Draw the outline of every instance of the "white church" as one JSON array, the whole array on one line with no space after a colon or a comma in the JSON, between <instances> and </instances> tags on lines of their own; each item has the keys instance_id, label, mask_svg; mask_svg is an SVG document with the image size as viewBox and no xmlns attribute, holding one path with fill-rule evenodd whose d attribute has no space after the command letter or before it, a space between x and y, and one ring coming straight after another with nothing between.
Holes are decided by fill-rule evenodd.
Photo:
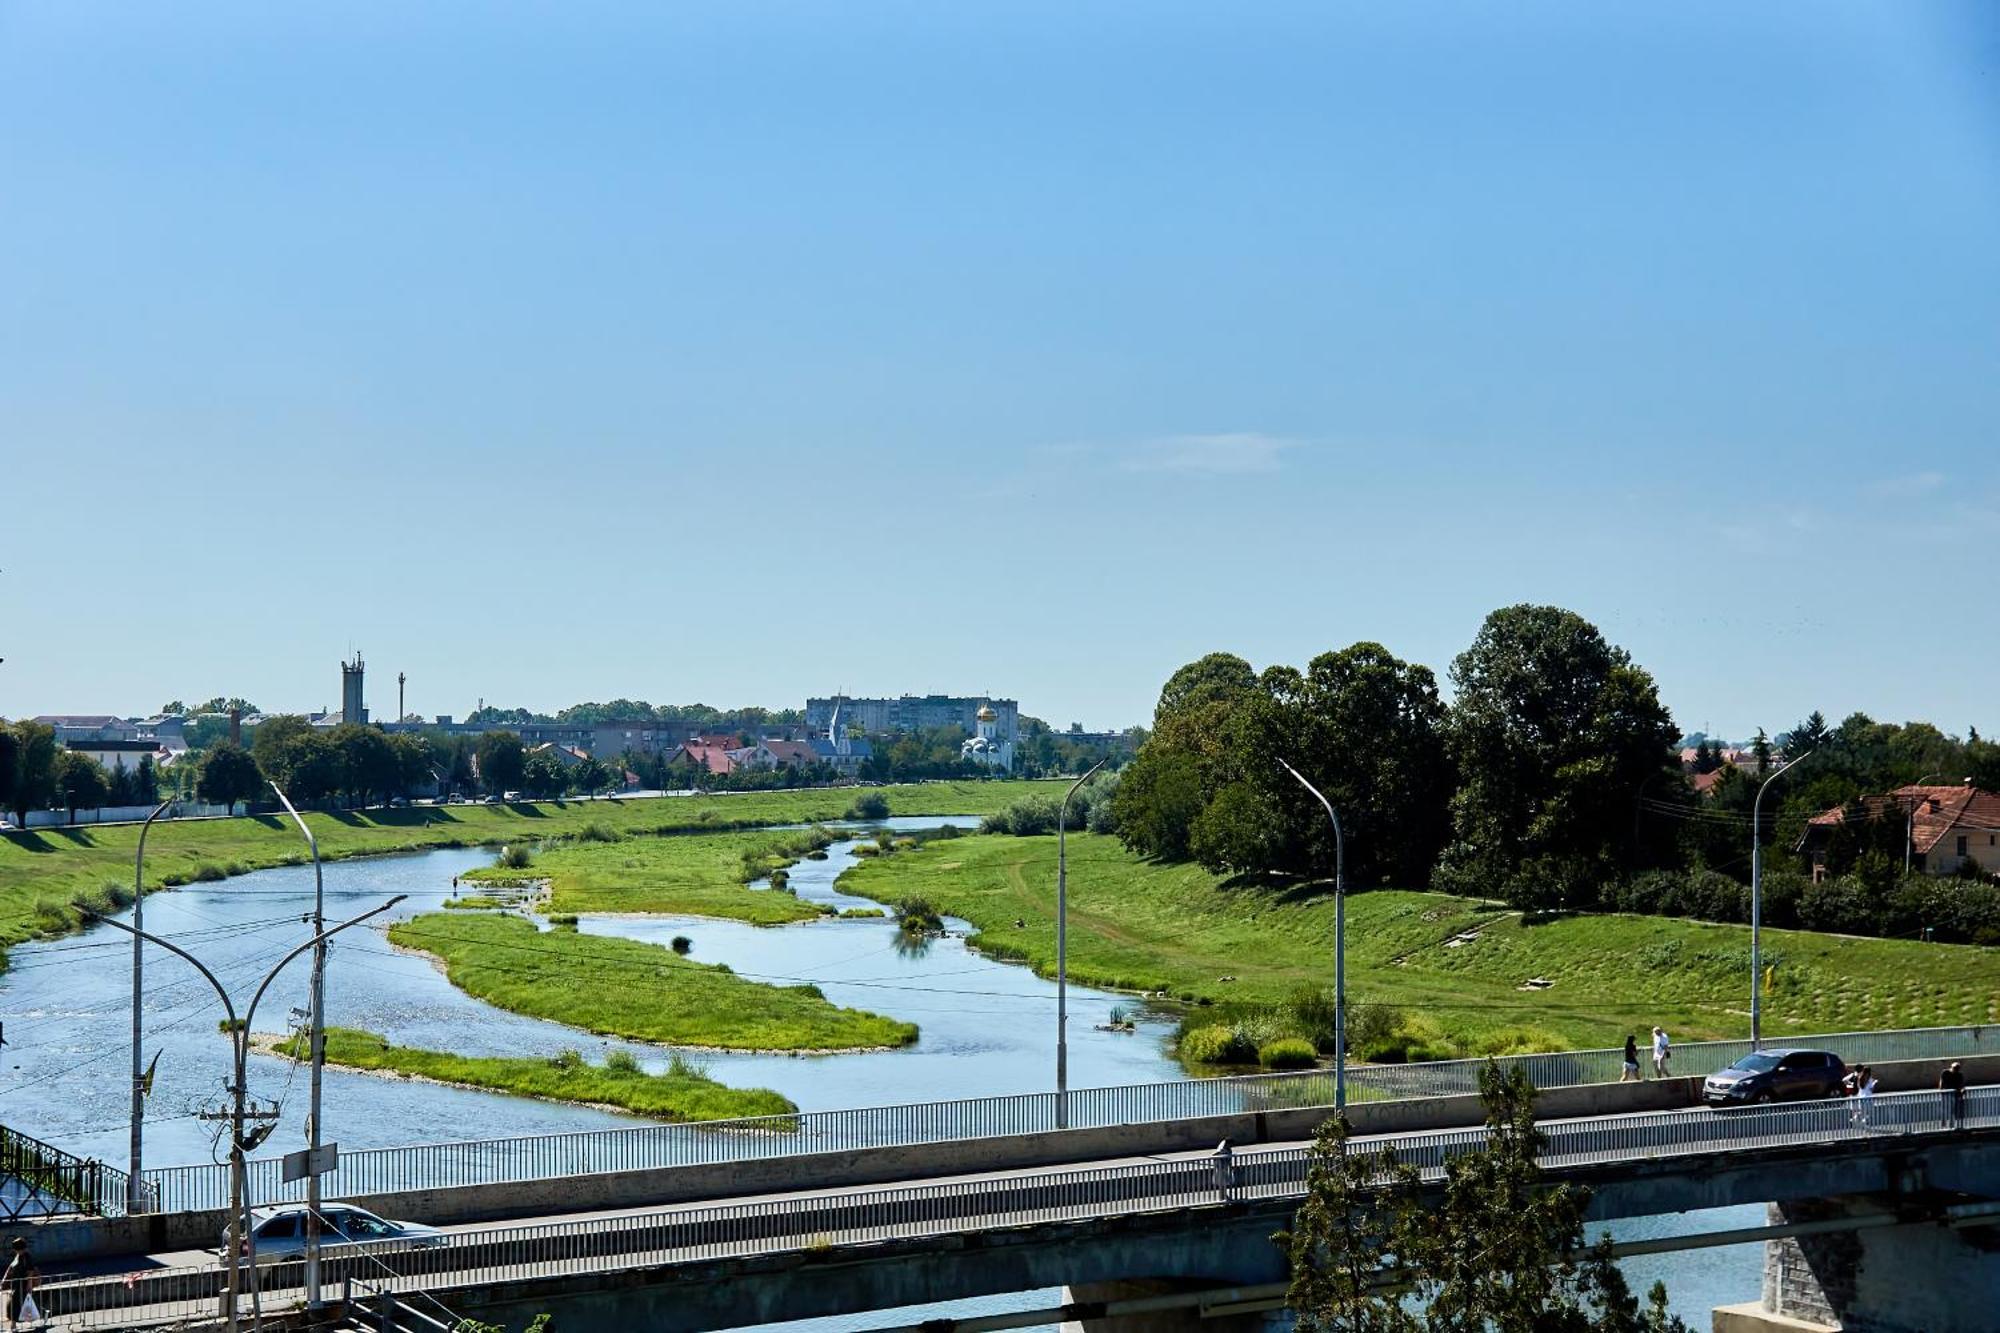
<instances>
[{"instance_id":1,"label":"white church","mask_svg":"<svg viewBox=\"0 0 2000 1333\"><path fill-rule=\"evenodd\" d=\"M1014 743L1000 739L998 734L997 715L989 705L983 703L976 713L976 734L962 742L961 755L964 760L1008 772L1012 771L1014 760Z\"/></svg>"}]
</instances>

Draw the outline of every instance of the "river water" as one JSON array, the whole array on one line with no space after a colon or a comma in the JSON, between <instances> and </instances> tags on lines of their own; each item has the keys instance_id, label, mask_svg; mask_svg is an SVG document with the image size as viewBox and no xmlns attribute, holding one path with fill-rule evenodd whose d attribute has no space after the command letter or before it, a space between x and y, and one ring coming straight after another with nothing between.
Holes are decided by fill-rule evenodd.
<instances>
[{"instance_id":1,"label":"river water","mask_svg":"<svg viewBox=\"0 0 2000 1333\"><path fill-rule=\"evenodd\" d=\"M948 935L912 950L889 919L827 919L768 929L698 917L583 917L581 931L661 942L688 935L694 958L782 984L813 981L831 1001L918 1023L920 1041L902 1050L827 1056L703 1054L711 1074L729 1085L774 1088L809 1110L1044 1091L1053 1085L1055 986L1023 967L986 960L966 949L957 920ZM0 981L0 1122L76 1153L125 1165L129 1133L131 938L103 925L79 936L15 947ZM450 849L331 863L324 868L327 918L338 921L402 893L407 902L333 942L328 978L328 1022L379 1032L398 1044L476 1054L632 1051L651 1069L664 1066L670 1052L503 1012L456 991L428 959L391 950L381 932L388 923L435 909L452 893L452 877L491 860L490 849ZM224 1104L229 1048L216 1027L222 1012L211 988L183 961L150 945L146 951L145 1051L159 1056L144 1138L149 1167L216 1161L216 1124L198 1116ZM327 1069L324 1090L327 1136L350 1148L548 1133L632 1124L608 1112ZM278 868L147 897L146 928L189 949L221 978L240 1007L275 961L305 939L314 886L310 866ZM1172 1020L1143 1013L1131 998L1072 986L1069 1079L1080 1088L1183 1078L1165 1050ZM1713 1304L1754 1298L1762 1252L1747 1246L1629 1262L1635 1287L1666 1279L1677 1311L1701 1325ZM307 1081L296 1065L254 1056L250 1087L280 1115L263 1155L303 1144ZM792 868L789 887L802 898L841 907L874 905L835 888L856 843L844 842ZM306 1006L309 964L302 958L278 976L256 1010L254 1030L280 1031ZM1619 1237L1757 1223L1760 1208L1630 1222L1613 1228ZM924 1308L909 1318L990 1313L1050 1305L1056 1293L1034 1292ZM784 1326L788 1333L831 1333L897 1321L880 1313ZM1098 1028L1114 1006L1140 1018L1136 1035ZM975 820L885 820L902 830Z\"/></svg>"}]
</instances>

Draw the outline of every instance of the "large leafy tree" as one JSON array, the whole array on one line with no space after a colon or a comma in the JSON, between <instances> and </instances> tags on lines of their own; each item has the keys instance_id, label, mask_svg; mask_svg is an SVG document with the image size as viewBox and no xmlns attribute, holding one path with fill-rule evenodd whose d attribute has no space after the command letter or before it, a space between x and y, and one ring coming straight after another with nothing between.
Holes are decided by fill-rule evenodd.
<instances>
[{"instance_id":1,"label":"large leafy tree","mask_svg":"<svg viewBox=\"0 0 2000 1333\"><path fill-rule=\"evenodd\" d=\"M256 728L252 752L261 771L293 800L316 800L335 794L343 786L342 757L324 730L293 714L266 719Z\"/></svg>"},{"instance_id":2,"label":"large leafy tree","mask_svg":"<svg viewBox=\"0 0 2000 1333\"><path fill-rule=\"evenodd\" d=\"M1442 867L1448 886L1469 893L1502 893L1520 906L1543 907L1591 901L1602 883L1637 868L1645 859L1634 814L1652 780L1680 781L1673 747L1678 734L1650 676L1581 616L1557 607L1519 605L1492 612L1471 646L1454 661L1451 674L1457 691L1448 732L1460 782L1453 804L1454 841Z\"/></svg>"},{"instance_id":3,"label":"large leafy tree","mask_svg":"<svg viewBox=\"0 0 2000 1333\"><path fill-rule=\"evenodd\" d=\"M236 802L254 800L264 792L264 777L252 755L238 744L224 740L210 747L201 758L196 790L202 800L233 807Z\"/></svg>"},{"instance_id":4,"label":"large leafy tree","mask_svg":"<svg viewBox=\"0 0 2000 1333\"><path fill-rule=\"evenodd\" d=\"M58 756L55 775L56 785L66 809L72 817L78 809L94 808L104 804L112 791L112 777L101 764L87 755L64 749Z\"/></svg>"},{"instance_id":5,"label":"large leafy tree","mask_svg":"<svg viewBox=\"0 0 2000 1333\"><path fill-rule=\"evenodd\" d=\"M1503 1075L1490 1061L1480 1077L1486 1115L1486 1144L1449 1160L1440 1196L1426 1197L1417 1171L1386 1149L1366 1153L1349 1146L1349 1126L1338 1116L1324 1124L1315 1142L1307 1196L1290 1229L1276 1237L1290 1258L1292 1278L1288 1301L1301 1333L1687 1333L1685 1324L1667 1312L1665 1287L1656 1283L1643 1310L1612 1259L1608 1239L1587 1245L1583 1226L1588 1190L1545 1182L1536 1160L1543 1143L1534 1121L1533 1088L1518 1068Z\"/></svg>"},{"instance_id":6,"label":"large leafy tree","mask_svg":"<svg viewBox=\"0 0 2000 1333\"><path fill-rule=\"evenodd\" d=\"M477 770L481 784L489 793L496 794L519 787L524 773L524 749L519 736L510 730L493 730L480 735L476 748Z\"/></svg>"},{"instance_id":7,"label":"large leafy tree","mask_svg":"<svg viewBox=\"0 0 2000 1333\"><path fill-rule=\"evenodd\" d=\"M45 724L25 720L14 724L11 730L11 777L7 799L18 824L25 825L28 810L48 808L57 793L56 778L60 752L53 729Z\"/></svg>"},{"instance_id":8,"label":"large leafy tree","mask_svg":"<svg viewBox=\"0 0 2000 1333\"><path fill-rule=\"evenodd\" d=\"M397 752L386 733L374 726L360 723L342 723L332 729L327 738L339 755L340 786L348 795L350 801L365 805L372 796L395 790L400 783L401 767Z\"/></svg>"}]
</instances>

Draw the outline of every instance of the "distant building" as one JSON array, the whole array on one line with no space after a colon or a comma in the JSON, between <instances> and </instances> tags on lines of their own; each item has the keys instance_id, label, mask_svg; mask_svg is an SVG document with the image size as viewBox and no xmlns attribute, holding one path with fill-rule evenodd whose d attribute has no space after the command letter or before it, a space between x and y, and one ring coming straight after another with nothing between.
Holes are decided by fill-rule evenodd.
<instances>
[{"instance_id":1,"label":"distant building","mask_svg":"<svg viewBox=\"0 0 2000 1333\"><path fill-rule=\"evenodd\" d=\"M136 771L142 759L150 757L157 766L167 762L168 754L155 739L77 739L66 743L65 748L72 752L93 759L109 772L122 765L127 771Z\"/></svg>"},{"instance_id":2,"label":"distant building","mask_svg":"<svg viewBox=\"0 0 2000 1333\"><path fill-rule=\"evenodd\" d=\"M978 712L985 707L993 712L996 738L1011 745L1019 740L1019 708L1016 700L932 694L923 696L905 695L898 698L852 698L841 695L806 700L806 724L813 735L824 735L837 709L846 728L858 728L865 734L905 733L954 726L970 736L977 734Z\"/></svg>"},{"instance_id":3,"label":"distant building","mask_svg":"<svg viewBox=\"0 0 2000 1333\"><path fill-rule=\"evenodd\" d=\"M357 650L352 664L341 662L342 684L342 705L340 721L365 723L369 720L364 698L365 671L361 653Z\"/></svg>"},{"instance_id":4,"label":"distant building","mask_svg":"<svg viewBox=\"0 0 2000 1333\"><path fill-rule=\"evenodd\" d=\"M758 768L772 769L783 767L798 769L809 767L818 761L813 745L807 742L776 738L766 738L752 748L748 766Z\"/></svg>"},{"instance_id":5,"label":"distant building","mask_svg":"<svg viewBox=\"0 0 2000 1333\"><path fill-rule=\"evenodd\" d=\"M1908 786L1858 802L1858 817L1866 819L1888 817L1905 821L1911 866L1935 875L1955 874L1968 860L1987 873L2000 875L2000 796L1968 784L1956 786ZM1815 881L1826 874L1826 856L1831 837L1849 818L1849 807L1838 807L1812 817L1797 848L1810 856Z\"/></svg>"},{"instance_id":6,"label":"distant building","mask_svg":"<svg viewBox=\"0 0 2000 1333\"><path fill-rule=\"evenodd\" d=\"M73 748L75 742L122 739L139 739L140 729L136 723L111 715L40 715L31 720L51 727L57 741Z\"/></svg>"},{"instance_id":7,"label":"distant building","mask_svg":"<svg viewBox=\"0 0 2000 1333\"><path fill-rule=\"evenodd\" d=\"M525 751L528 756L547 755L554 759L566 769L575 768L590 758L589 753L576 747L557 744L553 742L544 742Z\"/></svg>"},{"instance_id":8,"label":"distant building","mask_svg":"<svg viewBox=\"0 0 2000 1333\"><path fill-rule=\"evenodd\" d=\"M1014 741L1000 738L997 713L992 707L983 705L975 712L975 734L965 740L961 748L961 757L970 762L1011 773L1014 763Z\"/></svg>"}]
</instances>

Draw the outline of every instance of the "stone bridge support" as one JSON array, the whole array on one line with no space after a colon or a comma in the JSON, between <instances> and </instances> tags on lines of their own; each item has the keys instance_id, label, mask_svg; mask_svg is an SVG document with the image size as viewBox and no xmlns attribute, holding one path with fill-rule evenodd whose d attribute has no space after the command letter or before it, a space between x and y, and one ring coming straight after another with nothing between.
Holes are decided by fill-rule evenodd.
<instances>
[{"instance_id":1,"label":"stone bridge support","mask_svg":"<svg viewBox=\"0 0 2000 1333\"><path fill-rule=\"evenodd\" d=\"M1132 1279L1065 1287L1062 1294L1063 1305L1087 1307L1079 1315L1060 1324L1061 1333L1259 1333L1268 1326L1268 1317L1262 1314L1204 1317L1198 1304L1162 1309L1145 1309L1121 1313L1114 1312L1118 1303L1217 1288L1227 1283L1184 1279ZM1086 1312L1092 1305L1113 1307L1100 1313Z\"/></svg>"},{"instance_id":2,"label":"stone bridge support","mask_svg":"<svg viewBox=\"0 0 2000 1333\"><path fill-rule=\"evenodd\" d=\"M2000 1322L2000 1227L1956 1229L1933 1219L1834 1231L1767 1242L1761 1301L1715 1310L1713 1333L1984 1333ZM1767 1205L1769 1221L1775 1226L1881 1214L1911 1201L1862 1196L1837 1199L1810 1199Z\"/></svg>"}]
</instances>

